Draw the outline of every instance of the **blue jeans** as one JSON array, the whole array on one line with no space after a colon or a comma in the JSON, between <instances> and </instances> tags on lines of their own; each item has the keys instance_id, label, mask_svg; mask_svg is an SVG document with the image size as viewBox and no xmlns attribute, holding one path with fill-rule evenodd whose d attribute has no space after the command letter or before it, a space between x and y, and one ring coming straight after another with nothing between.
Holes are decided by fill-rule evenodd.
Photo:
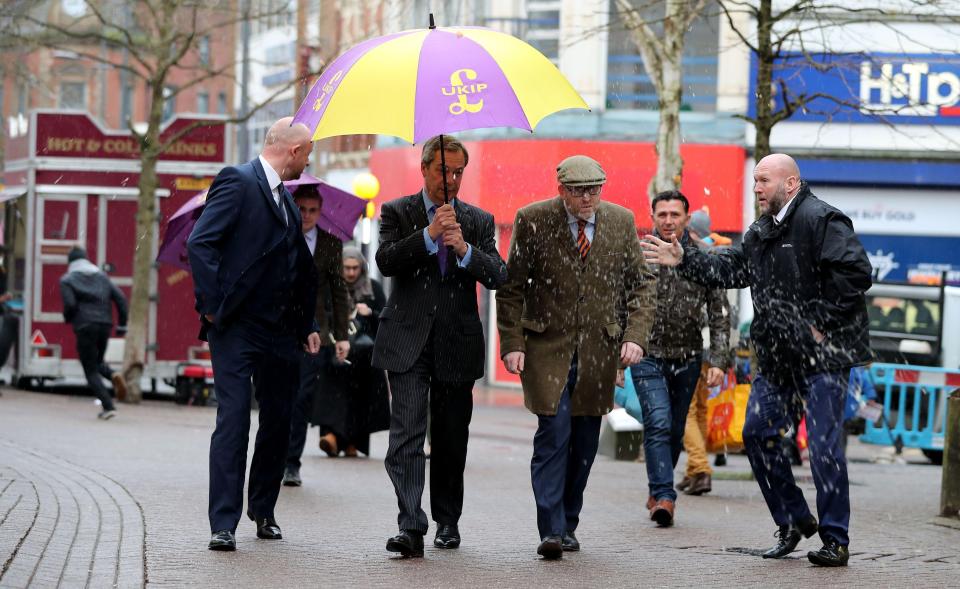
<instances>
[{"instance_id":1,"label":"blue jeans","mask_svg":"<svg viewBox=\"0 0 960 589\"><path fill-rule=\"evenodd\" d=\"M796 484L788 457L782 452L780 442L784 432L797 426L805 409L812 475L817 492L816 500L821 538L834 540L843 545L849 545L848 531L850 512L849 487L846 462L841 443L848 374L843 372L808 375L791 384L775 384L758 375L753 382L743 432L744 443L753 471L775 523L779 526L793 524L811 515L801 490Z\"/></svg>"},{"instance_id":2,"label":"blue jeans","mask_svg":"<svg viewBox=\"0 0 960 589\"><path fill-rule=\"evenodd\" d=\"M676 500L677 494L673 486L673 471L676 466L682 448L685 426L690 403L700 375L701 353L690 359L672 359L646 358L631 367L631 373L643 413L645 459L650 495L657 500L663 499Z\"/></svg>"}]
</instances>

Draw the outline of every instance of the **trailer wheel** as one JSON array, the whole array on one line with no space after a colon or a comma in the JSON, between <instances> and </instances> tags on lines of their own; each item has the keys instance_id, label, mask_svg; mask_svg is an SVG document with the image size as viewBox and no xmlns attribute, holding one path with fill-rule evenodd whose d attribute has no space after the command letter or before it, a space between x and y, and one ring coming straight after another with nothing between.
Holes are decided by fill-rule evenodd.
<instances>
[{"instance_id":1,"label":"trailer wheel","mask_svg":"<svg viewBox=\"0 0 960 589\"><path fill-rule=\"evenodd\" d=\"M922 452L933 464L938 465L942 465L943 461L943 450L933 450L923 449Z\"/></svg>"}]
</instances>

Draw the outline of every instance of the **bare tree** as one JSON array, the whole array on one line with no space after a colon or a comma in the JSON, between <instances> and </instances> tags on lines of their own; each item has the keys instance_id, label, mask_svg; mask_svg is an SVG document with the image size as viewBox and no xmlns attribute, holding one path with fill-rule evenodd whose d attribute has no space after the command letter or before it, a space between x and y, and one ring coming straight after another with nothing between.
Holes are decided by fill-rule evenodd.
<instances>
[{"instance_id":1,"label":"bare tree","mask_svg":"<svg viewBox=\"0 0 960 589\"><path fill-rule=\"evenodd\" d=\"M659 118L656 146L658 157L656 173L647 189L651 196L661 191L679 188L681 183L683 163L680 153L680 109L682 101L682 63L685 35L692 22L704 11L709 0L666 0L661 25L662 33L658 35L652 23L645 19L642 10L628 0L615 0L616 9L640 53L645 69L658 96Z\"/></svg>"},{"instance_id":2,"label":"bare tree","mask_svg":"<svg viewBox=\"0 0 960 589\"><path fill-rule=\"evenodd\" d=\"M138 0L134 2L115 0L86 0L82 16L71 21L49 19L45 3L17 1L8 3L0 15L6 35L3 47L62 49L87 60L120 70L145 83L148 90L148 109L144 128L128 120L129 131L139 145L141 170L139 175L133 276L128 331L126 335L123 374L129 389L129 401L138 403L142 396L140 385L146 353L154 229L158 219L156 191L158 185L157 164L159 157L178 140L199 126L244 121L288 86L282 87L271 97L250 109L243 117L212 121L197 121L161 138L165 102L183 91L215 78L231 76L236 66L232 58L216 63L196 58L201 42L208 43L210 36L235 27L242 17L231 0ZM267 18L287 10L283 2L272 12L251 12L248 17L254 20ZM174 87L168 84L172 74L187 70L186 82Z\"/></svg>"}]
</instances>

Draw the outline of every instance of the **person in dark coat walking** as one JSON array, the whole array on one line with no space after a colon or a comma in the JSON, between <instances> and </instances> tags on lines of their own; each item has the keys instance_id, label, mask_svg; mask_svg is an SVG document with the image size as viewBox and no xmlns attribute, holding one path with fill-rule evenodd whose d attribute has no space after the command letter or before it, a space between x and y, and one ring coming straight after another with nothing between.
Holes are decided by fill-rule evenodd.
<instances>
[{"instance_id":1,"label":"person in dark coat walking","mask_svg":"<svg viewBox=\"0 0 960 589\"><path fill-rule=\"evenodd\" d=\"M315 185L301 185L292 195L301 215L301 229L317 270L318 279L317 286L316 319L319 326L321 349L319 354L312 354L299 349L300 380L297 395L292 408L290 438L282 484L286 486L302 486L300 473L301 459L306 442L312 408L320 377L334 358L337 362L346 359L350 347L347 330L348 318L350 312L346 287L342 277L341 264L343 245L339 238L321 229L317 224L323 205L323 200ZM319 447L329 453L329 448L324 446L325 439L321 438ZM330 307L329 318L326 309L328 300Z\"/></svg>"},{"instance_id":2,"label":"person in dark coat walking","mask_svg":"<svg viewBox=\"0 0 960 589\"><path fill-rule=\"evenodd\" d=\"M250 469L247 515L256 525L258 538L277 541L283 537L273 514L282 482L290 432L291 407L299 385L298 343L310 354L319 352L320 342L315 314L318 275L303 235L300 212L282 182L298 178L307 164L312 147L310 130L288 117L279 120L268 130L261 154L250 162L222 169L210 187L205 207L186 243L195 286L196 308L201 317L200 338L209 341L215 378L217 417L210 448L210 484L208 513L212 534L208 549L222 551L236 550L235 532L243 510L243 495L252 397L255 392L259 407L259 427Z\"/></svg>"},{"instance_id":3,"label":"person in dark coat walking","mask_svg":"<svg viewBox=\"0 0 960 589\"><path fill-rule=\"evenodd\" d=\"M359 248L346 245L343 249L343 276L347 291L350 311L350 347L349 363L331 363L320 376L320 384L316 392L312 422L320 426L321 440L328 441L324 450L330 457L369 455L369 442L371 433L389 428L389 403L386 378L384 372L371 367L373 347L379 325L379 316L386 303L384 291L379 282L369 277L367 263Z\"/></svg>"},{"instance_id":4,"label":"person in dark coat walking","mask_svg":"<svg viewBox=\"0 0 960 589\"><path fill-rule=\"evenodd\" d=\"M451 136L431 137L424 144L420 165L425 187L419 192L384 204L381 210L380 243L375 259L382 275L393 278L393 290L382 312L373 355L373 366L387 371L392 398L390 436L385 465L398 497L400 533L388 540L387 550L407 556L423 557L423 536L429 527L427 517L420 504L425 483L424 443L429 403L432 443L430 478L431 514L438 527L434 545L440 548L457 548L461 540L458 524L463 504L463 482L474 382L484 375L485 341L477 303L477 283L494 290L506 281L506 266L496 249L494 216L457 198L468 156L466 148ZM441 163L441 137L446 164Z\"/></svg>"},{"instance_id":5,"label":"person in dark coat walking","mask_svg":"<svg viewBox=\"0 0 960 589\"><path fill-rule=\"evenodd\" d=\"M818 199L801 179L797 163L784 153L764 157L754 168L754 181L761 217L748 228L741 245L707 255L693 245L682 247L675 237L670 243L648 234L643 244L648 261L679 267L680 275L710 287L750 288L755 312L750 334L755 344L759 368L751 390L743 436L752 469L778 529L778 543L762 554L766 558L782 558L794 550L802 537L819 532L824 544L820 550L808 552L808 560L819 566L846 566L848 559L850 505L846 461L841 445L845 400L850 367L871 361L865 293L871 286L871 266L849 218L837 209ZM811 514L779 443L786 432L796 428L805 409L820 524Z\"/></svg>"},{"instance_id":6,"label":"person in dark coat walking","mask_svg":"<svg viewBox=\"0 0 960 589\"><path fill-rule=\"evenodd\" d=\"M63 312L66 322L71 324L75 333L78 355L89 387L101 403L101 410L97 417L107 421L116 415L115 405L101 378L111 379L118 397L123 398L126 392L126 386L121 374L115 372L106 365L103 360L113 323L112 305L116 307L118 320L117 325L117 336L126 333L127 313L127 302L123 294L102 270L88 260L86 250L75 246L68 253L68 271L60 278L60 288L63 304Z\"/></svg>"}]
</instances>

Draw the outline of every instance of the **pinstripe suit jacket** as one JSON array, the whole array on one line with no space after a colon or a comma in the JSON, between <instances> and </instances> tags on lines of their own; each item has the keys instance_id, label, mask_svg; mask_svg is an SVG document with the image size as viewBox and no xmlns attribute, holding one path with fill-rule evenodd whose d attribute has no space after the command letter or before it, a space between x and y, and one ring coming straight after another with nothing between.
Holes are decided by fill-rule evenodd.
<instances>
[{"instance_id":1,"label":"pinstripe suit jacket","mask_svg":"<svg viewBox=\"0 0 960 589\"><path fill-rule=\"evenodd\" d=\"M429 254L424 244L423 229L430 225L420 192L384 204L381 210L380 243L376 257L380 273L393 279L393 287L386 306L380 314L380 323L374 350L373 366L395 372L405 372L411 368L432 334L435 374L443 382L467 382L483 377L485 352L483 328L477 311L477 282L490 289L496 289L506 281L506 266L495 246L493 215L456 199L454 206L464 239L473 247L470 262L466 268L459 268L455 254L448 256L446 274L441 276L436 255Z\"/></svg>"}]
</instances>

